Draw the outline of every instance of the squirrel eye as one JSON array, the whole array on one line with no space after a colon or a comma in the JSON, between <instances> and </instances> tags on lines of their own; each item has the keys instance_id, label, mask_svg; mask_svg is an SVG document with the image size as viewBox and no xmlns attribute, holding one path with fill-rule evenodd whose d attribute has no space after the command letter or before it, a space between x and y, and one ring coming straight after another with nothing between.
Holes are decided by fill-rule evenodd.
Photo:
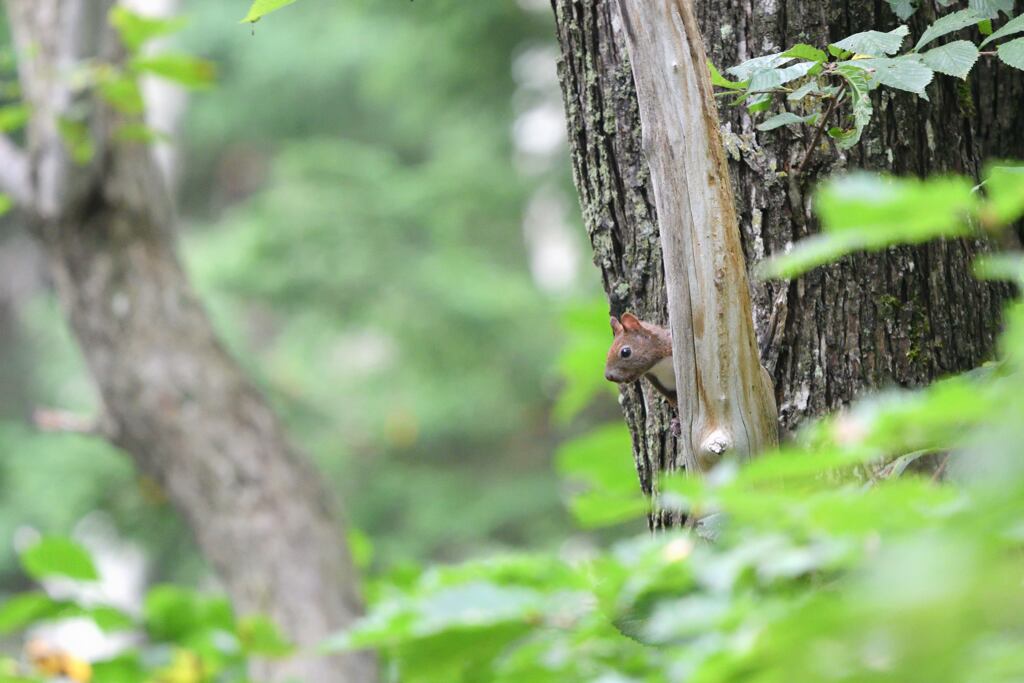
<instances>
[{"instance_id":1,"label":"squirrel eye","mask_svg":"<svg viewBox=\"0 0 1024 683\"><path fill-rule=\"evenodd\" d=\"M629 358L632 353L631 347L627 346L623 346L620 352L620 356L623 358Z\"/></svg>"}]
</instances>

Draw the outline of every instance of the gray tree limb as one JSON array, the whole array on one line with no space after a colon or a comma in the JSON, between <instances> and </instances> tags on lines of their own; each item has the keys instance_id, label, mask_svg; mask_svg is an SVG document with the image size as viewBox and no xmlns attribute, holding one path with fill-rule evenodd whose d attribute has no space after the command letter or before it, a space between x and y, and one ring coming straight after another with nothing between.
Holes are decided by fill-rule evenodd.
<instances>
[{"instance_id":1,"label":"gray tree limb","mask_svg":"<svg viewBox=\"0 0 1024 683\"><path fill-rule=\"evenodd\" d=\"M198 546L222 580L240 614L265 613L301 648L297 656L283 662L262 662L252 674L260 680L317 683L367 683L376 680L375 662L369 654L320 657L314 648L328 634L350 624L362 610L343 526L328 492L304 456L291 444L270 405L221 345L179 262L175 248L171 200L148 145L119 141L114 134L123 119L89 91L73 91L66 76L86 58L119 59L120 47L106 20L111 0L6 0L17 51L22 90L32 113L27 128L31 204L23 207L47 255L62 306L104 402L104 432L131 456L139 469L158 482L194 532ZM96 148L89 162L77 165L70 157L60 137L57 120L83 111Z\"/></svg>"}]
</instances>

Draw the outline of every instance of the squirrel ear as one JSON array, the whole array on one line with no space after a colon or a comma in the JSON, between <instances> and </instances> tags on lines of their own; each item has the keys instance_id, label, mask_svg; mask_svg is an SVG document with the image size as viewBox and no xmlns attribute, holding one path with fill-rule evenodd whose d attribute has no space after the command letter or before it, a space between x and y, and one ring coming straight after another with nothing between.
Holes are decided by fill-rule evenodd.
<instances>
[{"instance_id":1,"label":"squirrel ear","mask_svg":"<svg viewBox=\"0 0 1024 683\"><path fill-rule=\"evenodd\" d=\"M617 336L622 333L623 327L619 321L616 317L612 316L610 319L610 324L614 335Z\"/></svg>"},{"instance_id":2,"label":"squirrel ear","mask_svg":"<svg viewBox=\"0 0 1024 683\"><path fill-rule=\"evenodd\" d=\"M624 313L621 317L621 324L624 329L628 331L637 331L642 330L642 324L632 313Z\"/></svg>"}]
</instances>

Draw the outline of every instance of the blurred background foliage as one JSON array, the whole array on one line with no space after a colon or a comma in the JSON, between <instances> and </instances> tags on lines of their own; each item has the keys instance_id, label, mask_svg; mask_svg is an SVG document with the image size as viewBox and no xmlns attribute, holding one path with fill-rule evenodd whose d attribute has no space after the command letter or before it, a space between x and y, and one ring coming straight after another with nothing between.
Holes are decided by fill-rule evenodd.
<instances>
[{"instance_id":1,"label":"blurred background foliage","mask_svg":"<svg viewBox=\"0 0 1024 683\"><path fill-rule=\"evenodd\" d=\"M572 532L551 467L553 451L570 426L552 422L567 312L596 309L597 271L577 267L588 258L568 171L549 6L545 3L384 2L301 3L252 28L238 24L241 3L189 1L182 8L188 25L171 39L176 48L215 62L217 86L191 95L177 143L175 179L185 264L229 345L264 389L336 490L376 570L470 557L499 548L550 547ZM64 534L97 511L112 528L146 547L150 579L194 582L207 575L185 532L152 482L138 479L127 460L97 439L35 433L24 419L34 405L52 406L88 414L95 409L95 395L44 281L16 301L17 330L0 341L20 397L4 406L0 435L0 592L23 586L10 540L26 529ZM610 399L570 429L618 412ZM16 224L4 227L0 251L20 245ZM605 336L603 313L588 321ZM590 366L599 368L604 349L599 349ZM574 413L588 403L584 390Z\"/></svg>"}]
</instances>

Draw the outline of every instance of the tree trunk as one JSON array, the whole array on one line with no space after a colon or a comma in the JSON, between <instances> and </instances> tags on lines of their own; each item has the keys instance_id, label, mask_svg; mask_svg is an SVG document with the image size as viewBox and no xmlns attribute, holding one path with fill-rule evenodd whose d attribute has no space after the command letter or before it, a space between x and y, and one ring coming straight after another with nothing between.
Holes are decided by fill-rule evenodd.
<instances>
[{"instance_id":1,"label":"tree trunk","mask_svg":"<svg viewBox=\"0 0 1024 683\"><path fill-rule=\"evenodd\" d=\"M886 386L918 387L940 376L976 366L991 355L1007 287L975 281L971 275L971 260L985 245L972 241L942 241L918 247L894 248L880 254L854 256L790 282L753 282L754 318L762 360L774 379L782 429L789 431L805 419L843 406L866 391ZM919 175L947 171L977 175L985 158L1023 155L1024 129L1014 122L1024 89L1020 72L991 63L977 66L967 84L941 75L929 89L930 103L909 94L886 91L875 93L876 115L860 144L848 153L816 151L802 176L784 172L799 165L809 133L786 129L759 133L743 108L719 110L748 266L818 229L808 201L817 180L847 168L864 168ZM559 63L576 184L585 222L613 315L629 310L655 322L666 322L665 279L650 177L642 151L642 131L622 29L610 0L552 0L562 56ZM696 0L696 11L710 59L721 68L801 42L823 45L862 30L892 28L898 23L885 3L862 0L780 0L768 4L738 0ZM654 391L640 385L623 388L623 410L633 436L634 455L643 491L652 493L656 472L680 468L684 462L668 429L669 411ZM910 24L915 35L936 15L927 2ZM663 512L651 520L654 527L673 524L671 517Z\"/></svg>"},{"instance_id":2,"label":"tree trunk","mask_svg":"<svg viewBox=\"0 0 1024 683\"><path fill-rule=\"evenodd\" d=\"M324 658L311 651L326 635L351 623L361 610L344 530L315 471L290 443L270 406L221 346L177 259L173 234L173 212L163 180L147 145L115 141L121 116L87 93L84 101L95 150L87 164L72 163L57 132L55 119L68 113L78 95L69 91L63 74L85 57L117 60L120 46L105 19L110 3L103 0L8 0L23 92L31 111L24 187L13 186L48 256L60 299L98 388L105 411L101 424L104 434L133 457L139 469L159 482L192 529L202 552L219 574L240 614L268 614L302 650L291 660L259 663L253 675L261 680L300 680L306 683L361 683L375 679L373 658L363 654Z\"/></svg>"}]
</instances>

